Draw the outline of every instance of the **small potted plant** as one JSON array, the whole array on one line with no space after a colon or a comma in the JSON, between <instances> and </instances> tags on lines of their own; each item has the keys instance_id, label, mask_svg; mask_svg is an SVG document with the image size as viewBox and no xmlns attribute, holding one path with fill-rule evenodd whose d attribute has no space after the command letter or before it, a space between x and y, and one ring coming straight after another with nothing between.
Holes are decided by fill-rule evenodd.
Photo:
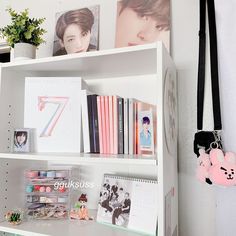
<instances>
[{"instance_id":1,"label":"small potted plant","mask_svg":"<svg viewBox=\"0 0 236 236\"><path fill-rule=\"evenodd\" d=\"M29 12L27 8L23 12L18 13L10 7L5 10L10 14L12 23L0 29L0 37L5 38L10 47L14 49L14 60L25 59L34 59L36 55L36 49L40 44L45 42L41 36L47 31L39 26L45 21L45 18L29 18Z\"/></svg>"},{"instance_id":2,"label":"small potted plant","mask_svg":"<svg viewBox=\"0 0 236 236\"><path fill-rule=\"evenodd\" d=\"M7 221L14 225L18 225L22 222L23 214L20 210L12 210L14 211L10 211L6 213L5 217Z\"/></svg>"}]
</instances>

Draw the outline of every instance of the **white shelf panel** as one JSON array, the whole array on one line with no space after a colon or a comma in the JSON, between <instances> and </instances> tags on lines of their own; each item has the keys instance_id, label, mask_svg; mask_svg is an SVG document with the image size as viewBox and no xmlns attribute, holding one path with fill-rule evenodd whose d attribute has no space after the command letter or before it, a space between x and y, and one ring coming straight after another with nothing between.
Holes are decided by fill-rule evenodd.
<instances>
[{"instance_id":1,"label":"white shelf panel","mask_svg":"<svg viewBox=\"0 0 236 236\"><path fill-rule=\"evenodd\" d=\"M126 76L135 74L137 75L152 74L156 73L157 49L161 50L163 46L161 42L156 43L129 47L110 49L100 51L96 51L76 54L72 54L54 57L41 58L37 59L20 61L6 63L2 64L2 70L21 71L60 71L65 73L67 71L74 71L79 72L79 76L82 76L87 78L94 77L112 77L126 75Z\"/></svg>"},{"instance_id":2,"label":"white shelf panel","mask_svg":"<svg viewBox=\"0 0 236 236\"><path fill-rule=\"evenodd\" d=\"M127 164L136 165L150 165L154 166L158 164L157 163L156 156L146 157L141 157L137 155L126 155L118 154L120 155L102 154L93 154L75 153L69 154L71 153L0 153L0 158L8 159L21 160L26 160L49 161L54 161L60 164L77 164L82 165L97 164L118 164L129 165Z\"/></svg>"},{"instance_id":3,"label":"white shelf panel","mask_svg":"<svg viewBox=\"0 0 236 236\"><path fill-rule=\"evenodd\" d=\"M55 220L48 220L43 221L33 221L23 222L21 225L15 226L12 225L7 222L0 222L0 231L9 233L18 234L24 236L63 236L68 235L72 236L85 235L89 236L96 235L123 236L136 236L140 235L140 234L122 229L115 228L110 226L100 224L93 221L81 221L59 220L55 221Z\"/></svg>"}]
</instances>

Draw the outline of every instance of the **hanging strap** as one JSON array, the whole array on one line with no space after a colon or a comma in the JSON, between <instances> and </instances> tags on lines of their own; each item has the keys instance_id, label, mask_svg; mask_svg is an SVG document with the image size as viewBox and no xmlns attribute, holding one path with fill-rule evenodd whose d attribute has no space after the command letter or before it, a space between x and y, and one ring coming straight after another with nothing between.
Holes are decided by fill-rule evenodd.
<instances>
[{"instance_id":1,"label":"hanging strap","mask_svg":"<svg viewBox=\"0 0 236 236\"><path fill-rule=\"evenodd\" d=\"M221 120L220 99L219 90L218 67L217 44L216 24L215 15L215 9L214 0L200 0L200 20L199 43L199 51L198 74L198 80L197 103L197 126L198 130L202 130L203 124L203 114L204 100L205 78L205 63L206 41L206 2L208 7L209 30L210 42L210 58L211 72L212 94L213 107L214 125L214 130L221 130L222 128Z\"/></svg>"}]
</instances>

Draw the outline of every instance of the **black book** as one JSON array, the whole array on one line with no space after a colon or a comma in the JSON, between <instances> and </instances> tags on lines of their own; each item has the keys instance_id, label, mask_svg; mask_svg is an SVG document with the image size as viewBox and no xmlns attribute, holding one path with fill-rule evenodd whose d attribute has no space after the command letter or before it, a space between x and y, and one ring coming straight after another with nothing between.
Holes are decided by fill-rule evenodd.
<instances>
[{"instance_id":1,"label":"black book","mask_svg":"<svg viewBox=\"0 0 236 236\"><path fill-rule=\"evenodd\" d=\"M119 97L118 98L117 103L118 119L118 154L124 154L124 99Z\"/></svg>"},{"instance_id":2,"label":"black book","mask_svg":"<svg viewBox=\"0 0 236 236\"><path fill-rule=\"evenodd\" d=\"M93 131L93 122L92 107L92 96L94 95L88 95L87 98L88 110L89 126L89 132L90 148L90 152L93 153L94 151L94 146Z\"/></svg>"},{"instance_id":3,"label":"black book","mask_svg":"<svg viewBox=\"0 0 236 236\"><path fill-rule=\"evenodd\" d=\"M93 129L92 136L93 140L92 144L93 142L93 147L94 153L98 153L100 152L99 139L99 135L98 118L97 101L97 95L91 95L92 97L92 125Z\"/></svg>"}]
</instances>

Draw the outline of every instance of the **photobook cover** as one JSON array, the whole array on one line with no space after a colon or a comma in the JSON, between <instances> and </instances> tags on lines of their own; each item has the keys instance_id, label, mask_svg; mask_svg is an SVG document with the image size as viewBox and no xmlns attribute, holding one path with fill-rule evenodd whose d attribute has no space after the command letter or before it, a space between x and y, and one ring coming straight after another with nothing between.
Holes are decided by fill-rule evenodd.
<instances>
[{"instance_id":1,"label":"photobook cover","mask_svg":"<svg viewBox=\"0 0 236 236\"><path fill-rule=\"evenodd\" d=\"M25 79L25 99L24 122L24 127L35 128L36 130L36 143L38 152L81 152L81 93L80 93L83 82L81 78L77 77L29 77Z\"/></svg>"}]
</instances>

